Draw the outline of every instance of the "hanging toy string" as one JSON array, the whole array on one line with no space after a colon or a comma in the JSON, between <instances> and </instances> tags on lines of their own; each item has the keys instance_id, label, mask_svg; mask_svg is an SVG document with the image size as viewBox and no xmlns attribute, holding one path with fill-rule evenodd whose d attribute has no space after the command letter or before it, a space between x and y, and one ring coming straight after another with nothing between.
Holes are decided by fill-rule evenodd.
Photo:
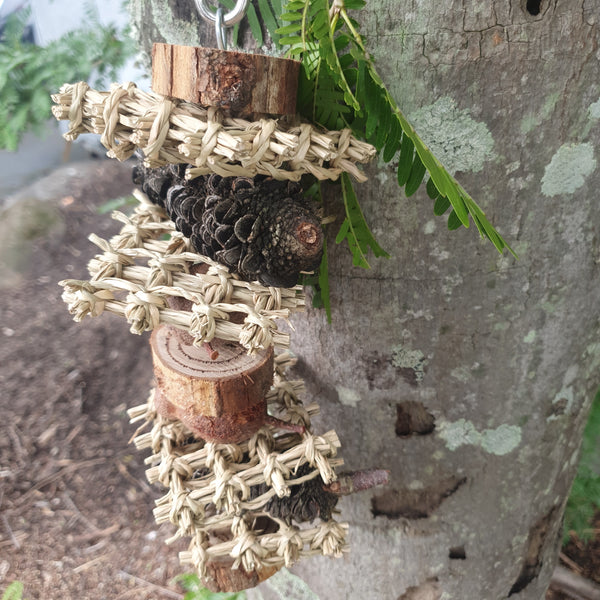
<instances>
[{"instance_id":1,"label":"hanging toy string","mask_svg":"<svg viewBox=\"0 0 600 600\"><path fill-rule=\"evenodd\" d=\"M217 45L220 50L227 50L226 33L225 28L232 26L240 22L245 15L249 0L238 0L234 8L229 12L224 14L221 6L214 12L209 8L205 0L195 0L196 7L202 18L209 23L214 23L217 41Z\"/></svg>"}]
</instances>

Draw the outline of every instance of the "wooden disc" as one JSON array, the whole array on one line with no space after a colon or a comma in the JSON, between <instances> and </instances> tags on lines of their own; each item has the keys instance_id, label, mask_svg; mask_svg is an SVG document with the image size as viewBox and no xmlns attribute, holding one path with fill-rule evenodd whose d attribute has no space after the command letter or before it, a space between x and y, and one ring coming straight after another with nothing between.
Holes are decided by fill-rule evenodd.
<instances>
[{"instance_id":1,"label":"wooden disc","mask_svg":"<svg viewBox=\"0 0 600 600\"><path fill-rule=\"evenodd\" d=\"M158 412L166 417L179 419L197 435L207 441L236 443L247 439L264 424L266 416L266 394L272 384L273 374L273 347L248 355L243 347L236 343L217 339L212 340L211 345L219 356L213 360L205 348L187 344L172 327L162 326L154 330L150 339L157 387L155 395L155 404Z\"/></svg>"},{"instance_id":2,"label":"wooden disc","mask_svg":"<svg viewBox=\"0 0 600 600\"><path fill-rule=\"evenodd\" d=\"M282 115L295 113L300 61L261 55L207 48L154 43L152 55L152 88L154 92L207 106L216 106L229 110L237 116L246 116L256 113Z\"/></svg>"},{"instance_id":3,"label":"wooden disc","mask_svg":"<svg viewBox=\"0 0 600 600\"><path fill-rule=\"evenodd\" d=\"M277 566L270 566L249 572L240 566L236 569L232 569L233 562L229 560L223 561L210 560L206 565L207 569L207 576L202 578L202 582L207 589L214 592L236 592L255 587L260 583L275 574L281 568Z\"/></svg>"}]
</instances>

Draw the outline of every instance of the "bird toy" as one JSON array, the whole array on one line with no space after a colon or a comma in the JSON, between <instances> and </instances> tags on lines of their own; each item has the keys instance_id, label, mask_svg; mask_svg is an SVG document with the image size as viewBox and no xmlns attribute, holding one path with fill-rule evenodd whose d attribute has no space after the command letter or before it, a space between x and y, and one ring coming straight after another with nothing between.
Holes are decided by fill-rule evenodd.
<instances>
[{"instance_id":1,"label":"bird toy","mask_svg":"<svg viewBox=\"0 0 600 600\"><path fill-rule=\"evenodd\" d=\"M133 439L138 450L150 449L148 480L161 483L169 491L155 503L156 522L170 521L177 531L169 541L189 537L189 549L180 554L181 563L194 566L206 586L215 591L236 591L251 587L302 557L320 554L337 557L347 551L347 524L337 521L338 497L387 482L387 472L376 469L343 474L335 472L344 462L337 456L340 443L334 430L317 436L310 421L318 412L318 404L302 404L303 381L288 379L286 372L296 362L289 353L275 350L289 346L289 337L277 324L305 306L304 292L297 284L301 274L318 268L324 247L320 214L302 192L301 178L335 179L345 171L362 181L365 177L356 165L374 157L374 147L354 139L349 130L326 132L294 118L299 62L225 50L225 28L243 17L248 0L239 0L231 13L213 12L198 0L200 15L215 24L220 49L157 44L153 50L153 93L143 92L132 84L113 86L110 92L96 92L83 83L65 85L53 96L55 117L69 120L68 140L88 131L98 133L110 156L124 161L137 151L142 159L132 172L139 204L132 215L112 214L124 227L108 241L94 235L89 238L103 251L88 263L89 280L62 280L63 297L76 321L110 311L126 318L134 334L150 331L155 384L147 402L128 411L132 422L143 421Z\"/></svg>"}]
</instances>

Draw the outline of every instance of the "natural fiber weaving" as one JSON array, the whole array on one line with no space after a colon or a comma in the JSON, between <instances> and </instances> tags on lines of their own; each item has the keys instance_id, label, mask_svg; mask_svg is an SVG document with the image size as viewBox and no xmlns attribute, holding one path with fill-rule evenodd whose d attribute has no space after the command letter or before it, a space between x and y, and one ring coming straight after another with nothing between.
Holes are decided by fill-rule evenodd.
<instances>
[{"instance_id":1,"label":"natural fiber weaving","mask_svg":"<svg viewBox=\"0 0 600 600\"><path fill-rule=\"evenodd\" d=\"M250 351L274 345L281 347L289 347L289 334L278 331L276 319L287 319L292 311L303 310L305 303L302 287L286 288L267 288L255 283L241 281L223 266L192 251L187 238L177 231L161 209L149 201L146 195L135 189L134 195L140 202L131 218L117 211L112 216L124 224L120 233L108 241L91 234L90 239L104 252L90 261L88 268L91 276L89 280L64 280L59 283L64 287L63 298L77 322L88 315L97 316L106 311L124 316L131 325L131 331L137 334L154 329L161 323L169 324L188 331L197 346L217 338L238 342ZM183 298L191 302L191 310L179 310L168 305L172 298ZM206 273L190 274L193 265L204 265ZM238 318L232 320L234 313Z\"/></svg>"},{"instance_id":2,"label":"natural fiber weaving","mask_svg":"<svg viewBox=\"0 0 600 600\"><path fill-rule=\"evenodd\" d=\"M251 176L262 174L279 179L299 180L302 175L309 173L320 179L337 179L342 172L349 172L359 181L367 180L355 163L366 163L375 156L375 148L367 143L356 139L348 129L325 132L306 122L286 128L272 118L252 122L239 118L227 117L215 107L204 108L199 105L141 91L132 83L113 85L110 92L99 92L81 82L76 84L66 84L52 97L56 105L51 109L58 120L69 120L69 130L64 138L74 140L82 133L92 132L101 135L101 142L107 148L109 157L125 160L138 148L143 151L146 165L150 167L181 163L195 165L187 171L190 178L213 172L223 176Z\"/></svg>"},{"instance_id":3,"label":"natural fiber weaving","mask_svg":"<svg viewBox=\"0 0 600 600\"><path fill-rule=\"evenodd\" d=\"M270 409L284 419L307 427L303 435L277 432L266 425L248 441L238 444L215 444L193 439L182 423L162 418L154 410L152 393L147 404L131 409L129 413L132 422L145 420L133 439L138 450L151 448L153 454L145 462L151 465L146 474L150 482L160 482L170 490L156 502L154 513L157 523L171 521L178 529L168 543L182 537L191 537L189 549L179 554L181 563L193 565L203 577L211 576L210 565L230 560L228 569L241 567L247 572L290 565L300 558L317 554L340 556L346 549L347 524L338 522L333 518L302 524L276 516L267 508L270 500L297 494L299 484L320 477L325 485L336 479L334 469L344 462L335 456L340 444L334 430L318 437L310 431L310 417L319 411L315 403L305 408L297 397L303 390L303 382L286 380L284 371L293 361L287 352L276 357L274 383L267 397ZM151 432L139 433L147 425L152 425Z\"/></svg>"}]
</instances>

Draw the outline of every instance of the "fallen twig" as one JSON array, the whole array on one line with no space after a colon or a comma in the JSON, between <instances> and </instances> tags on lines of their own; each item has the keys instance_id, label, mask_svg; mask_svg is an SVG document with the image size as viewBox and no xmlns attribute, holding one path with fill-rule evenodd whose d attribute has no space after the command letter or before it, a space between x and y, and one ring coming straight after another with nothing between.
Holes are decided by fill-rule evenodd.
<instances>
[{"instance_id":1,"label":"fallen twig","mask_svg":"<svg viewBox=\"0 0 600 600\"><path fill-rule=\"evenodd\" d=\"M122 577L131 578L139 585L152 588L153 589L160 592L170 598L173 598L177 600L181 600L181 594L175 591L170 589L153 583L131 574L126 572L127 571L120 570L119 573Z\"/></svg>"},{"instance_id":2,"label":"fallen twig","mask_svg":"<svg viewBox=\"0 0 600 600\"><path fill-rule=\"evenodd\" d=\"M87 570L98 563L110 557L112 553L108 553L97 557L78 566L73 569L73 572L79 574L79 573Z\"/></svg>"},{"instance_id":3,"label":"fallen twig","mask_svg":"<svg viewBox=\"0 0 600 600\"><path fill-rule=\"evenodd\" d=\"M32 496L34 492L59 479L65 475L78 469L93 466L105 462L105 458L98 458L71 464L60 469L60 470L45 477L34 485L16 501L16 506L21 506Z\"/></svg>"},{"instance_id":4,"label":"fallen twig","mask_svg":"<svg viewBox=\"0 0 600 600\"><path fill-rule=\"evenodd\" d=\"M567 595L574 600L600 600L600 586L589 580L584 578L570 570L557 564L551 579L551 588Z\"/></svg>"},{"instance_id":5,"label":"fallen twig","mask_svg":"<svg viewBox=\"0 0 600 600\"><path fill-rule=\"evenodd\" d=\"M22 547L21 546L14 534L11 527L5 514L2 514L1 517L6 530L9 535L10 538L12 543L17 550L18 550Z\"/></svg>"},{"instance_id":6,"label":"fallen twig","mask_svg":"<svg viewBox=\"0 0 600 600\"><path fill-rule=\"evenodd\" d=\"M561 561L563 561L570 569L578 574L582 574L582 569L576 562L571 559L565 554L561 551L559 555Z\"/></svg>"},{"instance_id":7,"label":"fallen twig","mask_svg":"<svg viewBox=\"0 0 600 600\"><path fill-rule=\"evenodd\" d=\"M152 490L148 484L143 481L136 478L130 474L126 466L118 459L115 462L117 469L122 476L130 482L136 485L146 494L152 494Z\"/></svg>"},{"instance_id":8,"label":"fallen twig","mask_svg":"<svg viewBox=\"0 0 600 600\"><path fill-rule=\"evenodd\" d=\"M71 498L66 490L62 495L64 503L75 513L74 518L75 520L79 520L85 524L92 532L96 534L99 532L99 528L86 517L82 514Z\"/></svg>"},{"instance_id":9,"label":"fallen twig","mask_svg":"<svg viewBox=\"0 0 600 600\"><path fill-rule=\"evenodd\" d=\"M82 534L77 536L73 536L70 540L75 544L79 544L100 538L104 538L109 536L116 532L120 529L120 525L116 523L106 528L101 530L97 529L88 533Z\"/></svg>"}]
</instances>

